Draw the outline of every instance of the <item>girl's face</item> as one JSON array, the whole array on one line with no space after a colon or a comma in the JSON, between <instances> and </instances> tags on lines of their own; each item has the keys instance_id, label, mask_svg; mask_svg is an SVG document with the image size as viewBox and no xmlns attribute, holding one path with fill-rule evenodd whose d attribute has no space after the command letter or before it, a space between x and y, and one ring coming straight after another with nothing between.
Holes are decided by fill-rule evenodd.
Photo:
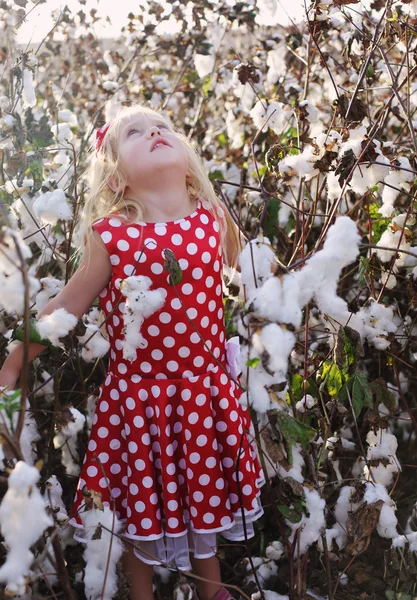
<instances>
[{"instance_id":1,"label":"girl's face","mask_svg":"<svg viewBox=\"0 0 417 600\"><path fill-rule=\"evenodd\" d=\"M119 136L119 153L121 164L127 176L127 186L124 192L145 192L164 183L165 178L167 182L176 180L185 182L188 165L188 156L185 146L175 132L159 116L143 115L134 115L124 120L121 124Z\"/></svg>"}]
</instances>

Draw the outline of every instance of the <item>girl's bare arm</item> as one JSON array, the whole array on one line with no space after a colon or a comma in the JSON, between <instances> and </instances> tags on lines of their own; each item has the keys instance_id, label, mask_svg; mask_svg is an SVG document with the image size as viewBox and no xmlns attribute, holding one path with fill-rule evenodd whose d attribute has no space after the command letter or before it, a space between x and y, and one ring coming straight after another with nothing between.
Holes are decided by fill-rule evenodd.
<instances>
[{"instance_id":1,"label":"girl's bare arm","mask_svg":"<svg viewBox=\"0 0 417 600\"><path fill-rule=\"evenodd\" d=\"M92 235L87 243L85 251L79 267L67 284L44 308L38 315L38 319L44 315L48 315L57 309L63 308L68 312L80 318L85 314L95 299L108 283L111 277L111 264L107 250L97 231L93 231ZM0 386L7 386L14 387L23 365L23 342L19 342L6 359L0 373ZM37 343L30 343L29 350L29 362L47 347Z\"/></svg>"}]
</instances>

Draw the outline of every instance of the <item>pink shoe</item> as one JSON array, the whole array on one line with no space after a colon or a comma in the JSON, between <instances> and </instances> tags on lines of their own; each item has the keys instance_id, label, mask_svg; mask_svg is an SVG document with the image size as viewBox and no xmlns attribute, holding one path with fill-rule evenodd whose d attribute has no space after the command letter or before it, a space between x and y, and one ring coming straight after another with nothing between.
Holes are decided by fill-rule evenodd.
<instances>
[{"instance_id":1,"label":"pink shoe","mask_svg":"<svg viewBox=\"0 0 417 600\"><path fill-rule=\"evenodd\" d=\"M226 588L222 587L212 600L234 600L234 599L230 594Z\"/></svg>"}]
</instances>

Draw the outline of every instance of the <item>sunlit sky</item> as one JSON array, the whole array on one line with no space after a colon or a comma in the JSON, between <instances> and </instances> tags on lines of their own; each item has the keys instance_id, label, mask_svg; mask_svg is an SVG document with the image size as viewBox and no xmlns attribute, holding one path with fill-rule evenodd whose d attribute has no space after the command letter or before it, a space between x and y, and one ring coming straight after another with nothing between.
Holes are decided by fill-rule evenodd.
<instances>
[{"instance_id":1,"label":"sunlit sky","mask_svg":"<svg viewBox=\"0 0 417 600\"><path fill-rule=\"evenodd\" d=\"M54 22L51 16L52 11L61 10L66 4L74 14L81 9L88 13L91 8L96 8L100 17L110 16L111 24L103 22L102 24L97 23L94 27L97 37L118 37L122 26L128 24L127 15L131 11L138 15L140 2L136 0L122 0L118 2L113 0L88 0L84 6L77 0L69 0L65 2L61 0L47 0L45 4L41 4L31 11L26 20L17 31L16 42L23 44L30 42L35 43L41 41L52 27ZM297 22L301 21L304 13L304 0L282 0L277 2L280 8L280 16L279 23L284 26L290 23L289 16ZM29 2L25 8L28 13L32 4Z\"/></svg>"}]
</instances>

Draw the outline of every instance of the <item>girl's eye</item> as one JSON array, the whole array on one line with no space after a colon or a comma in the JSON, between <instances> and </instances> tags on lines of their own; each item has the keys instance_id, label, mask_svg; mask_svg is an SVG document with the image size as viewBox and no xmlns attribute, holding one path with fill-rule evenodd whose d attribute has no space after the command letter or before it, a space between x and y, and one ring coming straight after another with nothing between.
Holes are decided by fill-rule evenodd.
<instances>
[{"instance_id":1,"label":"girl's eye","mask_svg":"<svg viewBox=\"0 0 417 600\"><path fill-rule=\"evenodd\" d=\"M134 128L130 129L128 132L128 136L126 137L129 137L131 132L135 131L139 132L137 131L140 131Z\"/></svg>"}]
</instances>

